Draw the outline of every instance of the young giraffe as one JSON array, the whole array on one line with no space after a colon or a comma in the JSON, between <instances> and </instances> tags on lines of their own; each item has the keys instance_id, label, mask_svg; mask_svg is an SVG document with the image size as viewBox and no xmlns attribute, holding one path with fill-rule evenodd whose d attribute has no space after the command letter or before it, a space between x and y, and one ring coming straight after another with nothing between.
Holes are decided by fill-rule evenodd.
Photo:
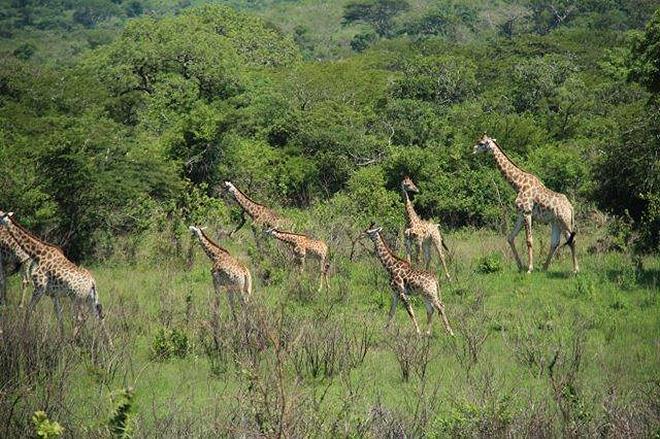
<instances>
[{"instance_id":1,"label":"young giraffe","mask_svg":"<svg viewBox=\"0 0 660 439\"><path fill-rule=\"evenodd\" d=\"M6 303L6 278L21 270L22 280L21 288L22 292L19 308L23 307L27 285L29 284L30 272L32 261L28 254L24 252L4 227L0 227L0 305Z\"/></svg>"},{"instance_id":2,"label":"young giraffe","mask_svg":"<svg viewBox=\"0 0 660 439\"><path fill-rule=\"evenodd\" d=\"M245 221L245 213L247 213L251 219L254 225L261 228L276 227L284 225L286 222L280 215L273 210L252 200L237 188L229 181L225 181L224 184L226 188L233 196L242 209L243 213L240 224L230 235L234 233L244 225Z\"/></svg>"},{"instance_id":3,"label":"young giraffe","mask_svg":"<svg viewBox=\"0 0 660 439\"><path fill-rule=\"evenodd\" d=\"M0 227L4 228L20 247L33 261L30 275L35 289L26 311L25 320L27 322L34 308L44 294L51 296L56 314L61 336L63 332L62 309L59 299L64 296L69 296L73 302L77 321L74 330L74 338L76 338L84 318L82 311L85 307L99 319L107 342L112 348L112 341L105 325L102 307L99 301L95 280L89 271L77 266L67 259L59 248L43 241L17 223L12 217L12 212L7 213L0 211Z\"/></svg>"},{"instance_id":4,"label":"young giraffe","mask_svg":"<svg viewBox=\"0 0 660 439\"><path fill-rule=\"evenodd\" d=\"M321 291L324 281L327 289L329 286L327 276L329 265L327 261L328 257L328 247L325 242L311 238L305 235L280 231L273 228L268 228L266 233L285 243L291 247L298 263L301 274L304 269L306 255L309 253L319 260L320 268L320 282L318 291Z\"/></svg>"},{"instance_id":5,"label":"young giraffe","mask_svg":"<svg viewBox=\"0 0 660 439\"><path fill-rule=\"evenodd\" d=\"M372 224L365 232L374 243L376 252L378 257L390 276L390 284L393 290L391 306L386 327L388 327L395 312L398 300L402 300L418 334L420 332L408 295L419 292L425 303L427 312L428 336L431 332L433 311L437 310L442 317L446 330L450 335L454 335L446 316L443 304L439 295L439 285L435 274L430 272L413 268L410 263L394 255L380 235L382 228Z\"/></svg>"},{"instance_id":6,"label":"young giraffe","mask_svg":"<svg viewBox=\"0 0 660 439\"><path fill-rule=\"evenodd\" d=\"M439 230L439 226L429 221L422 220L416 213L412 202L409 196L409 192L418 193L418 189L410 177L406 175L401 183L401 189L404 197L407 223L408 226L404 232L406 247L406 259L410 263L412 250L414 245L416 253L416 260L419 261L419 255L423 251L426 270L430 268L431 252L430 248L431 244L435 247L447 278L449 281L451 278L446 263L443 248L446 248Z\"/></svg>"},{"instance_id":7,"label":"young giraffe","mask_svg":"<svg viewBox=\"0 0 660 439\"><path fill-rule=\"evenodd\" d=\"M236 306L234 294L238 293L240 303L247 302L252 292L252 279L249 269L242 263L235 258L231 256L229 252L214 242L206 235L202 229L194 226L188 226L191 233L197 237L203 249L212 262L213 266L211 271L217 300L222 287L226 287L231 312L234 318L236 318Z\"/></svg>"},{"instance_id":8,"label":"young giraffe","mask_svg":"<svg viewBox=\"0 0 660 439\"><path fill-rule=\"evenodd\" d=\"M549 190L535 175L524 171L512 162L493 139L484 134L474 147L474 153L490 152L494 155L497 165L504 177L518 193L515 202L518 212L518 218L513 230L509 235L507 239L514 254L518 266L522 271L523 265L515 246L515 239L524 224L525 228L528 259L527 273L531 273L533 269L533 257L532 216L544 223L552 223L552 233L549 253L543 268L547 269L559 246L562 232L566 237L567 241L564 245L569 245L572 254L573 272L577 273L579 269L576 256L575 241L575 225L573 208L566 195Z\"/></svg>"}]
</instances>

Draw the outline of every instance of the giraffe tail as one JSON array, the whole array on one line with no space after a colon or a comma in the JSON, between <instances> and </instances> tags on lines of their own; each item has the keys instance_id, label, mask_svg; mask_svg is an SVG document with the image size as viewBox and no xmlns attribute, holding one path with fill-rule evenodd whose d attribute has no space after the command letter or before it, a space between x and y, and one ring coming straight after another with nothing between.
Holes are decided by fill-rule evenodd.
<instances>
[{"instance_id":1,"label":"giraffe tail","mask_svg":"<svg viewBox=\"0 0 660 439\"><path fill-rule=\"evenodd\" d=\"M571 231L567 240L566 243L564 243L562 247L567 245L571 245L574 241L574 240L576 233L575 226L574 213L572 208L571 210Z\"/></svg>"}]
</instances>

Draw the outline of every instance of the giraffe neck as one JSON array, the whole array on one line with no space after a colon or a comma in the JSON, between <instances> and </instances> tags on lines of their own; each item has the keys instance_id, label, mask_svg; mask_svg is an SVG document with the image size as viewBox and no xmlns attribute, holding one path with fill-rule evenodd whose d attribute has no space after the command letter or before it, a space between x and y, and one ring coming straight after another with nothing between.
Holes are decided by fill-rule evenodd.
<instances>
[{"instance_id":1,"label":"giraffe neck","mask_svg":"<svg viewBox=\"0 0 660 439\"><path fill-rule=\"evenodd\" d=\"M420 219L415 210L412 202L406 190L402 189L403 194L404 198L405 207L408 226L411 227L416 224L419 223Z\"/></svg>"},{"instance_id":2,"label":"giraffe neck","mask_svg":"<svg viewBox=\"0 0 660 439\"><path fill-rule=\"evenodd\" d=\"M49 252L49 250L54 249L55 247L45 243L22 227L18 225L11 218L5 227L12 239L13 238L20 249L31 258L38 260Z\"/></svg>"},{"instance_id":3,"label":"giraffe neck","mask_svg":"<svg viewBox=\"0 0 660 439\"><path fill-rule=\"evenodd\" d=\"M497 144L493 142L493 146L492 150L498 167L504 177L512 186L517 192L520 190L520 185L527 173L523 171L509 159Z\"/></svg>"},{"instance_id":4,"label":"giraffe neck","mask_svg":"<svg viewBox=\"0 0 660 439\"><path fill-rule=\"evenodd\" d=\"M221 247L213 242L204 232L200 230L197 236L202 247L204 251L210 259L214 262L220 258L224 254L229 254L226 250Z\"/></svg>"},{"instance_id":5,"label":"giraffe neck","mask_svg":"<svg viewBox=\"0 0 660 439\"><path fill-rule=\"evenodd\" d=\"M5 248L7 252L12 253L16 259L18 259L20 263L26 262L30 257L18 244L14 238L10 235L6 228L0 226L0 248Z\"/></svg>"},{"instance_id":6,"label":"giraffe neck","mask_svg":"<svg viewBox=\"0 0 660 439\"><path fill-rule=\"evenodd\" d=\"M263 207L249 198L238 189L234 187L235 190L231 192L238 203L249 216L254 219Z\"/></svg>"},{"instance_id":7,"label":"giraffe neck","mask_svg":"<svg viewBox=\"0 0 660 439\"><path fill-rule=\"evenodd\" d=\"M296 244L299 239L302 235L291 234L274 230L272 232L273 236L277 238L277 239L287 243Z\"/></svg>"},{"instance_id":8,"label":"giraffe neck","mask_svg":"<svg viewBox=\"0 0 660 439\"><path fill-rule=\"evenodd\" d=\"M374 243L376 252L378 257L385 268L390 272L391 268L397 260L381 236L379 232L374 235L369 235Z\"/></svg>"}]
</instances>

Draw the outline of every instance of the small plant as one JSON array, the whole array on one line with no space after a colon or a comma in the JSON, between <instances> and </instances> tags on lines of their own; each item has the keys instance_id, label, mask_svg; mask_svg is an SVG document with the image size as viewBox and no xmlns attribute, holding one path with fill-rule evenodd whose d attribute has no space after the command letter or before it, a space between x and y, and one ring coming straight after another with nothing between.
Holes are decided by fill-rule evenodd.
<instances>
[{"instance_id":1,"label":"small plant","mask_svg":"<svg viewBox=\"0 0 660 439\"><path fill-rule=\"evenodd\" d=\"M33 416L32 419L35 429L35 433L38 438L42 438L46 439L53 438L57 438L61 436L64 432L64 428L56 421L52 421L48 418L47 414L43 411L36 411Z\"/></svg>"},{"instance_id":2,"label":"small plant","mask_svg":"<svg viewBox=\"0 0 660 439\"><path fill-rule=\"evenodd\" d=\"M165 360L174 357L185 358L189 350L188 338L185 332L176 328L171 329L165 328L160 328L157 333L152 344L152 351L154 357L161 360Z\"/></svg>"},{"instance_id":3,"label":"small plant","mask_svg":"<svg viewBox=\"0 0 660 439\"><path fill-rule=\"evenodd\" d=\"M114 408L108 423L110 431L115 438L128 439L132 437L133 432L133 428L131 420L133 407L134 393L133 389L129 387L120 390L111 395L112 401L113 399Z\"/></svg>"},{"instance_id":4,"label":"small plant","mask_svg":"<svg viewBox=\"0 0 660 439\"><path fill-rule=\"evenodd\" d=\"M481 273L487 274L499 272L503 269L503 263L501 253L497 252L492 252L480 258L480 259L477 265L477 271Z\"/></svg>"}]
</instances>

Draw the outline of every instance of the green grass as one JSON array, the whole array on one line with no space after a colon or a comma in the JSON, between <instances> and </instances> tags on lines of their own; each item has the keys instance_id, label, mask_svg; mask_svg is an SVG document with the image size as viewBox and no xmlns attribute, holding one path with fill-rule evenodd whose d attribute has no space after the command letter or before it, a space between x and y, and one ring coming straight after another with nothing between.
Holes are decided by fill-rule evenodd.
<instances>
[{"instance_id":1,"label":"green grass","mask_svg":"<svg viewBox=\"0 0 660 439\"><path fill-rule=\"evenodd\" d=\"M112 391L132 386L136 396L132 420L136 436L193 436L237 434L236 425L255 425L251 417L263 411L262 403L273 409L284 394L286 402L285 431L302 433L301 419L309 430L305 434L379 437L399 430L425 432L428 437L498 435L550 430L550 434L597 434L607 422L618 425L603 407L623 418L627 412L648 430L658 427L657 411L643 407L652 406L658 382L660 325L657 299L660 258L646 258L639 273L626 255L614 253L589 255L580 241L581 274L570 275L570 255L566 249L547 273L519 274L501 236L484 232L459 232L445 237L451 250L450 269L455 281L442 284L442 294L456 338L448 337L436 317L431 340L416 337L401 305L391 329L383 330L390 298L385 272L364 249L352 263L339 251L332 269L331 290L317 293L313 262L302 278L285 268L291 261L281 249L269 243L265 252L256 253L251 234L243 230L228 247L251 266L256 283L249 319L258 326L260 317L267 323L266 348L252 356L226 348L222 370L214 374L201 340L211 317L212 289L207 257L197 248L193 265L188 269L184 260L153 254L137 263L116 262L92 267L116 347L110 351L94 343L94 323L88 322L81 342L67 340L61 345L63 356L56 363L63 372L25 380L34 386L8 392L20 396L11 431L30 431L21 415L43 408L74 437L108 435L106 426L113 408ZM296 376L292 352L301 352L305 333L312 341L307 345L316 348L328 341L334 329L341 336L339 346L346 346L366 333L371 343L363 362L352 368L342 368L332 377ZM184 359L155 360L151 349L156 333L162 327L176 328L187 334L191 350ZM427 342L429 359L424 380L413 369L408 383L403 380L395 351L418 350L407 355L418 361ZM44 299L35 314L42 323L36 328L45 340L56 340L52 305ZM502 252L502 271L482 275L477 268L483 254ZM220 299L220 321L230 342L232 326L225 296ZM563 385L562 400L556 399L548 371L556 352L555 379ZM277 384L277 357L273 340L281 340L283 384ZM476 362L470 359L468 340L485 340L476 354ZM420 327L427 321L421 301L414 301ZM5 325L19 317L10 306L4 310ZM19 299L16 278L8 297L15 303ZM273 436L279 427L265 422L260 428ZM571 377L576 345L579 349L579 367ZM564 419L558 403L564 404L570 414ZM264 388L266 404L257 397ZM259 278L267 273L268 285Z\"/></svg>"}]
</instances>

